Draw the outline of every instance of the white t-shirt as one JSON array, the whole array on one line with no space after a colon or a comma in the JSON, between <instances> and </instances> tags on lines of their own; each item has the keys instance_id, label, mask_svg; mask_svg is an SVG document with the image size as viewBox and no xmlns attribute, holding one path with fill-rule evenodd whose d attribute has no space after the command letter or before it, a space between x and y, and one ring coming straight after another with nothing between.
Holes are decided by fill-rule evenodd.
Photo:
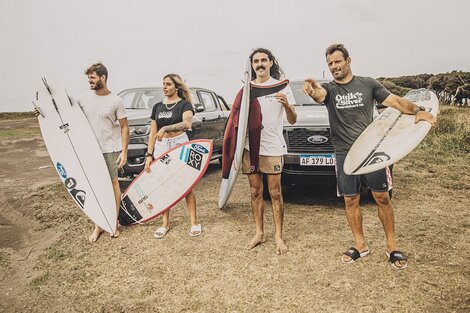
<instances>
[{"instance_id":1,"label":"white t-shirt","mask_svg":"<svg viewBox=\"0 0 470 313\"><path fill-rule=\"evenodd\" d=\"M122 100L120 97L111 93L105 96L99 96L94 93L90 93L77 100L90 124L94 132L103 153L117 152L122 150L121 131L119 119L126 118L127 116Z\"/></svg>"},{"instance_id":2,"label":"white t-shirt","mask_svg":"<svg viewBox=\"0 0 470 313\"><path fill-rule=\"evenodd\" d=\"M262 124L263 128L261 132L260 150L258 154L266 156L280 156L287 153L287 146L283 134L283 122L286 115L284 107L276 98L274 94L260 97L257 98L261 106L262 120ZM295 99L292 90L288 84L286 87L278 92L285 95L290 105L295 105ZM258 86L267 86L274 85L280 82L280 81L270 77L270 79L260 84L252 84ZM245 148L249 151L249 138L247 138Z\"/></svg>"}]
</instances>

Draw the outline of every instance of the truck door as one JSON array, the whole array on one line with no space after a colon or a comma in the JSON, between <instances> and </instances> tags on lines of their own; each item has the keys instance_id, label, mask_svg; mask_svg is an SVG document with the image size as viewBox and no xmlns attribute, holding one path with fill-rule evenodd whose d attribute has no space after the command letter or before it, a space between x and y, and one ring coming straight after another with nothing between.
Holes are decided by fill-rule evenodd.
<instances>
[{"instance_id":1,"label":"truck door","mask_svg":"<svg viewBox=\"0 0 470 313\"><path fill-rule=\"evenodd\" d=\"M202 103L204 107L204 112L200 112L200 116L202 124L202 132L208 135L204 138L212 139L214 146L214 150L218 150L222 148L223 137L224 129L226 121L226 113L221 111L220 105L217 99L213 93L208 91L200 90L198 92Z\"/></svg>"}]
</instances>

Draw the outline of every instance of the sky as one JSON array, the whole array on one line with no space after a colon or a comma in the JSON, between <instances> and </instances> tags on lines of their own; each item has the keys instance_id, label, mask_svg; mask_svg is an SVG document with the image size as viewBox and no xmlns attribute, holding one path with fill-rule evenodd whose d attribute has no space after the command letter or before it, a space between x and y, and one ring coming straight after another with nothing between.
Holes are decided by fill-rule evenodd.
<instances>
[{"instance_id":1,"label":"sky","mask_svg":"<svg viewBox=\"0 0 470 313\"><path fill-rule=\"evenodd\" d=\"M0 112L15 111L31 111L35 92L42 76L60 82L75 99L90 91L84 71L91 64L101 60L109 70L108 88L116 93L127 88L143 86L161 86L164 74L177 73L185 79L188 85L212 89L231 103L242 83L243 73L248 56L257 46L271 49L289 80L302 80L308 77L330 77L324 54L326 47L333 43L343 43L351 53L353 74L374 77L392 77L425 73L437 74L457 70L470 71L470 0L431 1L427 0L331 0L325 1L303 0L290 1L280 0L263 1L249 0L226 1L222 0L163 1L159 0L86 0L74 1L52 0L1 0L0 5L0 70Z\"/></svg>"}]
</instances>

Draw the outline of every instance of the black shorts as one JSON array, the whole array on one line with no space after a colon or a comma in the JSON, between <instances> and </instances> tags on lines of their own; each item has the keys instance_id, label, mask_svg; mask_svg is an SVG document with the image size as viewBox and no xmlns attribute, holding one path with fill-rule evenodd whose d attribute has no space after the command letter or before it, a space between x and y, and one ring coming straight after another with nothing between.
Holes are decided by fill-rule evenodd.
<instances>
[{"instance_id":1,"label":"black shorts","mask_svg":"<svg viewBox=\"0 0 470 313\"><path fill-rule=\"evenodd\" d=\"M372 191L379 192L383 192L388 191L393 188L391 173L388 167L371 173L360 175L348 175L344 173L343 166L346 155L342 154L336 154L336 163L337 189L337 193L339 197L344 196L354 196L360 194L361 186L368 186Z\"/></svg>"}]
</instances>

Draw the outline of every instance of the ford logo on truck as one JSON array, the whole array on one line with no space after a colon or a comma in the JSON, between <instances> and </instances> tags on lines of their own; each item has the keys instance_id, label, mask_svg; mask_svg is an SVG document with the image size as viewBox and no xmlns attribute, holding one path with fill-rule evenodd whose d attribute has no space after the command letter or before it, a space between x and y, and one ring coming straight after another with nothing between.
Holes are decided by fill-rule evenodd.
<instances>
[{"instance_id":1,"label":"ford logo on truck","mask_svg":"<svg viewBox=\"0 0 470 313\"><path fill-rule=\"evenodd\" d=\"M327 142L328 140L328 138L324 136L320 135L314 135L307 138L307 141L313 144L322 144Z\"/></svg>"}]
</instances>

